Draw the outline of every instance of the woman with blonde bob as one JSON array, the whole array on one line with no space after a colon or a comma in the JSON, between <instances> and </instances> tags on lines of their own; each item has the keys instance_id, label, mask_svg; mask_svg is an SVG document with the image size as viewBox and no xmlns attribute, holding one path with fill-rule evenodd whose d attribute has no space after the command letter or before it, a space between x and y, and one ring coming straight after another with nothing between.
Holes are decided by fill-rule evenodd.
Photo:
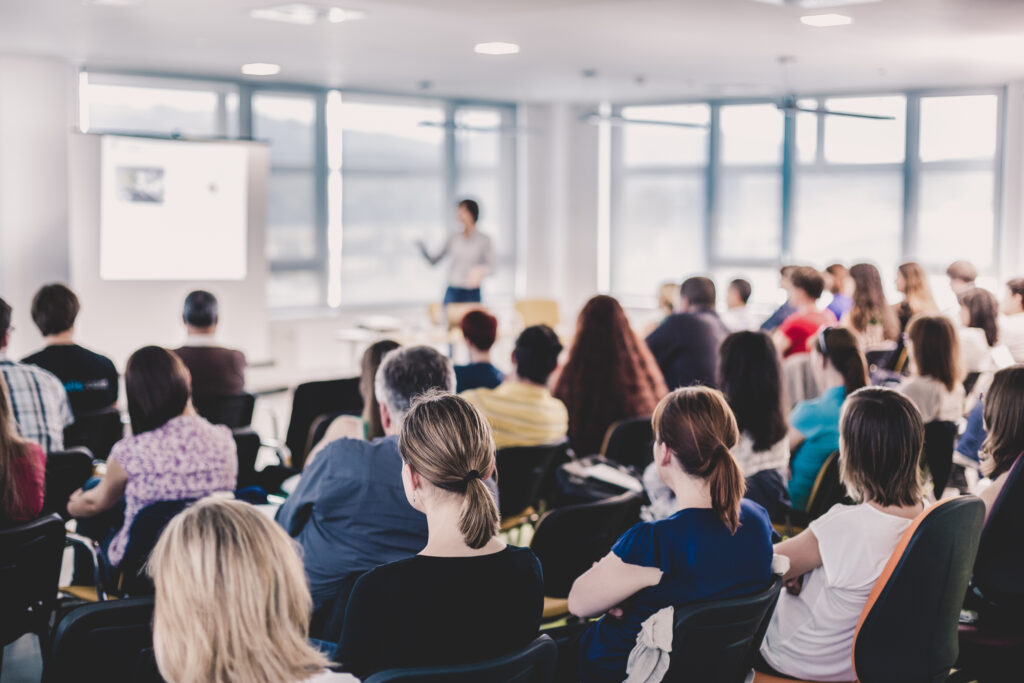
<instances>
[{"instance_id":1,"label":"woman with blonde bob","mask_svg":"<svg viewBox=\"0 0 1024 683\"><path fill-rule=\"evenodd\" d=\"M285 531L251 505L239 501L210 498L201 500L171 521L160 538L147 565L156 589L153 634L156 661L162 677L169 683L358 683L352 676L326 671L327 659L308 644L307 634L312 604L300 558Z\"/></svg>"},{"instance_id":2,"label":"woman with blonde bob","mask_svg":"<svg viewBox=\"0 0 1024 683\"><path fill-rule=\"evenodd\" d=\"M530 549L507 545L497 537L500 513L485 482L495 471L495 446L487 420L465 398L433 390L416 399L403 420L399 446L403 460L402 477L408 502L427 517L428 543L418 555L374 568L362 576L354 587L348 603L337 658L344 668L362 678L387 668L465 664L502 656L525 647L537 636L543 607L543 583L540 563Z\"/></svg>"}]
</instances>

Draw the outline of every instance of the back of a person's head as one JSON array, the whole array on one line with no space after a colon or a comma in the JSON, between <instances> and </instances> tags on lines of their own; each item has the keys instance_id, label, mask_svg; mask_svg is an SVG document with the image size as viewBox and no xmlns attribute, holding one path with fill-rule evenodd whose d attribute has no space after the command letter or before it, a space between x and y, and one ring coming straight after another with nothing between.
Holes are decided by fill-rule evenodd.
<instances>
[{"instance_id":1,"label":"back of a person's head","mask_svg":"<svg viewBox=\"0 0 1024 683\"><path fill-rule=\"evenodd\" d=\"M656 443L665 445L687 475L708 481L713 509L730 531L735 532L739 524L740 505L746 485L731 451L739 441L739 432L736 420L723 394L717 390L702 386L693 386L675 390L662 399L654 411L652 423Z\"/></svg>"},{"instance_id":2,"label":"back of a person's head","mask_svg":"<svg viewBox=\"0 0 1024 683\"><path fill-rule=\"evenodd\" d=\"M480 213L479 204L475 200L466 198L459 201L458 206L464 209L469 213L475 223L479 220Z\"/></svg>"},{"instance_id":3,"label":"back of a person's head","mask_svg":"<svg viewBox=\"0 0 1024 683\"><path fill-rule=\"evenodd\" d=\"M979 452L982 460L982 471L987 477L995 478L1008 471L1016 460L1024 451L1024 365L1015 365L996 372L984 400L983 417L987 435Z\"/></svg>"},{"instance_id":4,"label":"back of a person's head","mask_svg":"<svg viewBox=\"0 0 1024 683\"><path fill-rule=\"evenodd\" d=\"M849 274L854 283L853 306L850 312L850 322L857 331L864 332L871 324L882 324L886 339L895 339L899 333L899 323L886 298L880 274L876 266L868 263L858 263L850 268Z\"/></svg>"},{"instance_id":5,"label":"back of a person's head","mask_svg":"<svg viewBox=\"0 0 1024 683\"><path fill-rule=\"evenodd\" d=\"M1024 304L1024 277L1021 278L1015 278L1007 281L1006 285L1008 290L1012 296L1020 296L1023 304Z\"/></svg>"},{"instance_id":6,"label":"back of a person's head","mask_svg":"<svg viewBox=\"0 0 1024 683\"><path fill-rule=\"evenodd\" d=\"M825 271L831 278L829 285L829 289L832 294L838 294L842 292L844 287L845 282L849 276L849 270L842 264L835 263L826 267Z\"/></svg>"},{"instance_id":7,"label":"back of a person's head","mask_svg":"<svg viewBox=\"0 0 1024 683\"><path fill-rule=\"evenodd\" d=\"M517 377L538 384L546 384L549 377L556 367L558 359L563 347L554 330L546 325L537 325L526 328L517 338L514 351Z\"/></svg>"},{"instance_id":8,"label":"back of a person's head","mask_svg":"<svg viewBox=\"0 0 1024 683\"><path fill-rule=\"evenodd\" d=\"M379 404L376 399L375 384L376 373L385 355L391 351L400 347L399 343L392 340L379 340L367 348L361 359L361 369L359 386L364 405L362 416L367 425L367 435L372 439L383 435L379 411Z\"/></svg>"},{"instance_id":9,"label":"back of a person's head","mask_svg":"<svg viewBox=\"0 0 1024 683\"><path fill-rule=\"evenodd\" d=\"M934 301L928 281L926 271L918 262L908 262L898 266L898 271L904 282L904 292L907 303L914 314L921 314L932 315L938 312L938 308Z\"/></svg>"},{"instance_id":10,"label":"back of a person's head","mask_svg":"<svg viewBox=\"0 0 1024 683\"><path fill-rule=\"evenodd\" d=\"M282 528L245 501L205 498L172 519L160 536L147 565L156 586L152 642L161 676L169 682L202 681L212 683L274 683L306 681L323 671L328 661L308 644L308 627L312 604L303 567L294 544Z\"/></svg>"},{"instance_id":11,"label":"back of a person's head","mask_svg":"<svg viewBox=\"0 0 1024 683\"><path fill-rule=\"evenodd\" d=\"M26 442L20 437L14 417L8 388L3 373L0 373L0 517L9 520L14 518L18 511L22 510L23 498L27 493L14 473L13 460L22 458L26 453Z\"/></svg>"},{"instance_id":12,"label":"back of a person's head","mask_svg":"<svg viewBox=\"0 0 1024 683\"><path fill-rule=\"evenodd\" d=\"M468 546L475 549L484 547L499 531L499 512L492 496L484 483L495 470L495 447L488 421L466 400L453 394L434 391L418 396L405 417L399 443L399 449L410 470L424 478L445 495L460 495L462 499L458 528Z\"/></svg>"},{"instance_id":13,"label":"back of a person's head","mask_svg":"<svg viewBox=\"0 0 1024 683\"><path fill-rule=\"evenodd\" d=\"M866 359L859 346L857 339L850 330L842 327L823 328L818 334L812 348L827 359L830 364L842 375L847 395L868 385L868 372Z\"/></svg>"},{"instance_id":14,"label":"back of a person's head","mask_svg":"<svg viewBox=\"0 0 1024 683\"><path fill-rule=\"evenodd\" d=\"M3 344L3 339L8 330L10 329L12 316L12 307L1 298L0 299L0 344Z\"/></svg>"},{"instance_id":15,"label":"back of a person's head","mask_svg":"<svg viewBox=\"0 0 1024 683\"><path fill-rule=\"evenodd\" d=\"M784 414L782 391L782 376L778 352L772 340L766 333L758 331L742 331L728 335L720 346L719 385L735 415L740 431L748 433L753 442L755 451L768 450L787 434L787 425Z\"/></svg>"},{"instance_id":16,"label":"back of a person's head","mask_svg":"<svg viewBox=\"0 0 1024 683\"><path fill-rule=\"evenodd\" d=\"M930 377L939 381L951 392L962 379L960 349L957 333L951 321L946 316L919 316L910 321L907 330L907 337L911 343L913 359L918 374L924 377Z\"/></svg>"},{"instance_id":17,"label":"back of a person's head","mask_svg":"<svg viewBox=\"0 0 1024 683\"><path fill-rule=\"evenodd\" d=\"M988 345L995 346L998 340L998 325L999 305L995 296L987 290L980 288L973 288L961 296L961 305L968 313L967 327L978 328L984 331Z\"/></svg>"},{"instance_id":18,"label":"back of a person's head","mask_svg":"<svg viewBox=\"0 0 1024 683\"><path fill-rule=\"evenodd\" d=\"M488 351L496 341L498 322L497 318L486 311L481 309L476 309L466 313L460 322L460 328L467 343L481 351Z\"/></svg>"},{"instance_id":19,"label":"back of a person's head","mask_svg":"<svg viewBox=\"0 0 1024 683\"><path fill-rule=\"evenodd\" d=\"M740 301L744 304L747 304L750 298L752 291L752 286L748 280L740 278L732 280L729 284L729 289L735 292Z\"/></svg>"},{"instance_id":20,"label":"back of a person's head","mask_svg":"<svg viewBox=\"0 0 1024 683\"><path fill-rule=\"evenodd\" d=\"M973 283L977 278L977 269L973 264L965 260L957 260L950 264L946 271L947 277L967 283Z\"/></svg>"},{"instance_id":21,"label":"back of a person's head","mask_svg":"<svg viewBox=\"0 0 1024 683\"><path fill-rule=\"evenodd\" d=\"M810 298L815 301L820 298L824 289L824 279L820 272L813 268L806 266L801 266L794 269L790 275L790 280L793 287L802 291Z\"/></svg>"},{"instance_id":22,"label":"back of a person's head","mask_svg":"<svg viewBox=\"0 0 1024 683\"><path fill-rule=\"evenodd\" d=\"M856 500L865 502L870 501L883 506L911 506L922 502L922 489L919 471L919 462L924 440L924 425L920 413L911 400L899 392L879 387L865 387L851 394L844 403L840 421L840 464L841 478L851 496Z\"/></svg>"},{"instance_id":23,"label":"back of a person's head","mask_svg":"<svg viewBox=\"0 0 1024 683\"><path fill-rule=\"evenodd\" d=\"M202 290L196 290L187 295L184 305L183 314L183 320L189 326L197 328L208 328L216 324L219 319L218 300L212 293Z\"/></svg>"},{"instance_id":24,"label":"back of a person's head","mask_svg":"<svg viewBox=\"0 0 1024 683\"><path fill-rule=\"evenodd\" d=\"M688 302L689 306L701 308L714 308L716 301L716 288L714 282L709 278L701 276L687 278L680 287L680 297Z\"/></svg>"},{"instance_id":25,"label":"back of a person's head","mask_svg":"<svg viewBox=\"0 0 1024 683\"><path fill-rule=\"evenodd\" d=\"M79 300L72 290L62 284L55 283L43 286L34 296L31 307L31 315L35 324L43 336L55 335L71 329L74 325L80 309Z\"/></svg>"},{"instance_id":26,"label":"back of a person's head","mask_svg":"<svg viewBox=\"0 0 1024 683\"><path fill-rule=\"evenodd\" d=\"M787 265L781 266L779 271L781 278L788 279L795 268L799 267L798 265Z\"/></svg>"},{"instance_id":27,"label":"back of a person's head","mask_svg":"<svg viewBox=\"0 0 1024 683\"><path fill-rule=\"evenodd\" d=\"M378 402L383 403L387 408L392 420L400 424L415 398L432 390L454 392L456 384L454 369L450 360L431 347L425 346L400 347L387 353L381 362L375 377L375 392Z\"/></svg>"},{"instance_id":28,"label":"back of a person's head","mask_svg":"<svg viewBox=\"0 0 1024 683\"><path fill-rule=\"evenodd\" d=\"M133 434L138 434L158 428L183 413L191 394L191 380L188 370L178 356L173 352L158 346L147 346L136 351L129 357L125 372L125 385L128 410Z\"/></svg>"}]
</instances>

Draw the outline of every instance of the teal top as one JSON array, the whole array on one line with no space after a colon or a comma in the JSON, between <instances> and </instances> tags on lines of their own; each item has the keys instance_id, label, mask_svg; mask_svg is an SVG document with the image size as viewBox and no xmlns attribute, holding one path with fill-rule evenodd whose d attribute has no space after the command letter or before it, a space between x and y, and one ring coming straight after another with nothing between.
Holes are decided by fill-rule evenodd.
<instances>
[{"instance_id":1,"label":"teal top","mask_svg":"<svg viewBox=\"0 0 1024 683\"><path fill-rule=\"evenodd\" d=\"M804 510L818 473L830 454L839 449L839 423L841 407L846 396L845 387L839 386L828 389L819 397L801 402L794 409L790 418L791 426L804 435L805 440L795 452L791 461L792 478L789 483L789 493L792 505L795 509Z\"/></svg>"}]
</instances>

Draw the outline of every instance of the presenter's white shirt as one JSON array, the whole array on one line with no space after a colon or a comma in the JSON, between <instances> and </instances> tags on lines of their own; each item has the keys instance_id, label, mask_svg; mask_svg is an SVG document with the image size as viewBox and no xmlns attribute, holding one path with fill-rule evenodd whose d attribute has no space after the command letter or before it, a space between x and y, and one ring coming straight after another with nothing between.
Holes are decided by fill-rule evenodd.
<instances>
[{"instance_id":1,"label":"presenter's white shirt","mask_svg":"<svg viewBox=\"0 0 1024 683\"><path fill-rule=\"evenodd\" d=\"M1007 347L1013 359L1017 363L1024 363L1024 313L1017 313L1017 314L1006 316L1001 316L999 319L1000 341Z\"/></svg>"},{"instance_id":2,"label":"presenter's white shirt","mask_svg":"<svg viewBox=\"0 0 1024 683\"><path fill-rule=\"evenodd\" d=\"M468 237L461 231L452 234L447 240L440 254L429 260L436 262L446 255L450 257L448 284L453 287L471 289L478 287L480 282L474 282L471 277L474 268L482 267L484 276L494 272L494 256L491 238L476 229Z\"/></svg>"},{"instance_id":3,"label":"presenter's white shirt","mask_svg":"<svg viewBox=\"0 0 1024 683\"><path fill-rule=\"evenodd\" d=\"M859 617L875 583L912 520L884 513L867 504L837 505L809 526L818 541L822 566L805 575L800 595L792 595L783 589L761 648L762 657L777 671L801 679L820 681L856 681L852 658L852 646Z\"/></svg>"}]
</instances>

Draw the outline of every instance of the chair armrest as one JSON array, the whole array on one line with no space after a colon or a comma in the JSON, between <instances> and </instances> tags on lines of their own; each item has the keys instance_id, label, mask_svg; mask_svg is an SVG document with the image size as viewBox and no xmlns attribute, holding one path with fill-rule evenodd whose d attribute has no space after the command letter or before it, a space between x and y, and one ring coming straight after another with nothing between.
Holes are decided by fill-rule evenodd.
<instances>
[{"instance_id":1,"label":"chair armrest","mask_svg":"<svg viewBox=\"0 0 1024 683\"><path fill-rule=\"evenodd\" d=\"M100 564L99 551L99 544L94 540L69 531L66 535L66 542L77 550L80 548L88 554L92 562L94 578L98 602L108 599L103 587Z\"/></svg>"}]
</instances>

